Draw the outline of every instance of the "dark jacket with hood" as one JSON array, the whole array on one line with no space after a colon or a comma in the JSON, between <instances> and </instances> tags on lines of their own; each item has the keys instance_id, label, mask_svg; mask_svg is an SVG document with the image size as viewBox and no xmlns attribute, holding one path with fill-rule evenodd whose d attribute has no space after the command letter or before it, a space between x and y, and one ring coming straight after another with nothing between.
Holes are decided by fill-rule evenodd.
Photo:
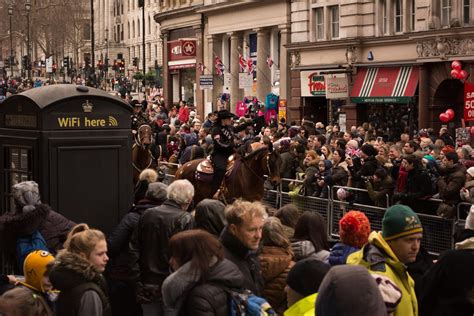
<instances>
[{"instance_id":1,"label":"dark jacket with hood","mask_svg":"<svg viewBox=\"0 0 474 316\"><path fill-rule=\"evenodd\" d=\"M147 199L142 199L124 216L119 224L107 239L108 249L108 254L110 258L107 268L107 275L116 279L133 279L132 271L129 260L129 252L130 250L129 245L132 235L138 224L140 218L147 209L161 205L162 201Z\"/></svg>"},{"instance_id":2,"label":"dark jacket with hood","mask_svg":"<svg viewBox=\"0 0 474 316\"><path fill-rule=\"evenodd\" d=\"M220 201L212 199L204 199L197 204L195 211L195 215L194 219L196 228L205 230L210 233L218 237L219 237L226 224L227 224L224 213L225 205Z\"/></svg>"},{"instance_id":3,"label":"dark jacket with hood","mask_svg":"<svg viewBox=\"0 0 474 316\"><path fill-rule=\"evenodd\" d=\"M439 197L448 203L453 204L457 204L461 200L460 195L460 189L464 186L466 178L466 170L465 166L460 163L456 163L453 167L444 169L440 168L441 172L443 175L439 178L438 183Z\"/></svg>"},{"instance_id":4,"label":"dark jacket with hood","mask_svg":"<svg viewBox=\"0 0 474 316\"><path fill-rule=\"evenodd\" d=\"M243 275L244 287L252 291L256 296L262 296L264 287L259 260L256 252L249 249L236 237L226 227L223 231L220 239L224 247L225 258L233 262L239 268Z\"/></svg>"},{"instance_id":5,"label":"dark jacket with hood","mask_svg":"<svg viewBox=\"0 0 474 316\"><path fill-rule=\"evenodd\" d=\"M206 316L210 315L221 316L229 315L230 308L228 304L229 300L226 289L241 289L244 285L243 277L241 272L235 264L225 259L211 266L207 275L203 278L190 270L190 266L189 262L181 267L167 278L163 284L163 300L165 304L165 312L169 315L183 315Z\"/></svg>"},{"instance_id":6,"label":"dark jacket with hood","mask_svg":"<svg viewBox=\"0 0 474 316\"><path fill-rule=\"evenodd\" d=\"M12 215L7 214L0 217L0 229L2 233L2 248L8 251L14 251L16 243L17 237L30 235L36 231L39 231L45 240L48 248L52 254L56 254L58 250L62 249L64 243L70 230L74 227L75 223L69 220L60 214L52 210L49 205L43 203L35 206L33 210L25 212L19 211Z\"/></svg>"},{"instance_id":7,"label":"dark jacket with hood","mask_svg":"<svg viewBox=\"0 0 474 316\"><path fill-rule=\"evenodd\" d=\"M390 199L393 194L394 190L394 184L391 177L388 174L385 178L378 182L366 181L366 187L368 191L369 196L375 206L385 208L387 207L387 194Z\"/></svg>"},{"instance_id":8,"label":"dark jacket with hood","mask_svg":"<svg viewBox=\"0 0 474 316\"><path fill-rule=\"evenodd\" d=\"M416 168L408 172L407 182L403 192L394 194L393 200L396 202L398 201L402 204L407 205L417 212L420 212L426 209L426 199L430 198L432 194L432 188L430 179L428 174L420 167L416 167Z\"/></svg>"},{"instance_id":9,"label":"dark jacket with hood","mask_svg":"<svg viewBox=\"0 0 474 316\"><path fill-rule=\"evenodd\" d=\"M312 196L316 190L316 186L317 186L316 180L319 175L319 169L318 167L319 159L315 159L311 161L310 161L305 171L304 179L303 180L303 184L305 191L305 195L308 196Z\"/></svg>"},{"instance_id":10,"label":"dark jacket with hood","mask_svg":"<svg viewBox=\"0 0 474 316\"><path fill-rule=\"evenodd\" d=\"M50 273L50 279L55 289L60 291L57 303L57 308L56 315L61 316L69 315L73 316L80 315L87 315L102 316L111 315L110 305L107 296L107 288L105 280L100 272L99 272L84 258L76 254L63 250L58 255Z\"/></svg>"},{"instance_id":11,"label":"dark jacket with hood","mask_svg":"<svg viewBox=\"0 0 474 316\"><path fill-rule=\"evenodd\" d=\"M139 274L142 284L160 285L169 274L169 239L178 232L194 228L194 221L191 214L182 210L180 206L177 202L168 199L162 205L146 210L140 219L137 228L132 237L130 254L134 273Z\"/></svg>"},{"instance_id":12,"label":"dark jacket with hood","mask_svg":"<svg viewBox=\"0 0 474 316\"><path fill-rule=\"evenodd\" d=\"M185 148L184 148L180 158L179 161L180 164L184 164L187 162L191 160L196 159L196 157L203 157L204 153L203 149L199 146L198 137L193 133L189 133L191 134L186 134L183 136L185 145Z\"/></svg>"}]
</instances>

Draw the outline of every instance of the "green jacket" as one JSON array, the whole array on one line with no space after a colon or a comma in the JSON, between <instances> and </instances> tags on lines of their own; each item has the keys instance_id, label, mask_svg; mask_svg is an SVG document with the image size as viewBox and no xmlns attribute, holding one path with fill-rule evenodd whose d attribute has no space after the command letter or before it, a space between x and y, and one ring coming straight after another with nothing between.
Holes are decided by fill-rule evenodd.
<instances>
[{"instance_id":1,"label":"green jacket","mask_svg":"<svg viewBox=\"0 0 474 316\"><path fill-rule=\"evenodd\" d=\"M308 296L300 300L294 304L287 310L284 312L284 316L315 316L315 304L317 297L318 293L316 293Z\"/></svg>"},{"instance_id":2,"label":"green jacket","mask_svg":"<svg viewBox=\"0 0 474 316\"><path fill-rule=\"evenodd\" d=\"M383 275L391 279L398 287L402 293L402 298L395 311L392 316L418 316L418 305L414 287L414 282L408 273L405 265L400 262L387 243L383 238L380 232L372 232L369 237L369 243L360 250L350 255L347 260L347 264L360 265L367 267L370 273Z\"/></svg>"}]
</instances>

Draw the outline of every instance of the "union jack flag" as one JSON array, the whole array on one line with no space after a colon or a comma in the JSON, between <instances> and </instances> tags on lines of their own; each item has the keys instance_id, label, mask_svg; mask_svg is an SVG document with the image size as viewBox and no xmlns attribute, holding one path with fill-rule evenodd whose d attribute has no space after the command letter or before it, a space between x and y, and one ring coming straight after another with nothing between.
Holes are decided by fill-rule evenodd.
<instances>
[{"instance_id":1,"label":"union jack flag","mask_svg":"<svg viewBox=\"0 0 474 316\"><path fill-rule=\"evenodd\" d=\"M246 70L247 66L247 62L242 55L243 54L239 54L239 60L240 72L244 72Z\"/></svg>"},{"instance_id":2,"label":"union jack flag","mask_svg":"<svg viewBox=\"0 0 474 316\"><path fill-rule=\"evenodd\" d=\"M267 64L270 68L272 67L274 63L270 56L268 54L267 59Z\"/></svg>"},{"instance_id":3,"label":"union jack flag","mask_svg":"<svg viewBox=\"0 0 474 316\"><path fill-rule=\"evenodd\" d=\"M248 74L252 74L255 70L254 63L253 64L253 59L251 58L250 57L247 61L247 70Z\"/></svg>"},{"instance_id":4,"label":"union jack flag","mask_svg":"<svg viewBox=\"0 0 474 316\"><path fill-rule=\"evenodd\" d=\"M221 75L223 75L224 67L224 66L221 60L218 56L215 56L215 66L216 74L220 76Z\"/></svg>"},{"instance_id":5,"label":"union jack flag","mask_svg":"<svg viewBox=\"0 0 474 316\"><path fill-rule=\"evenodd\" d=\"M201 74L203 74L205 69L206 69L205 65L203 63L199 63L197 66L198 71L199 70Z\"/></svg>"}]
</instances>

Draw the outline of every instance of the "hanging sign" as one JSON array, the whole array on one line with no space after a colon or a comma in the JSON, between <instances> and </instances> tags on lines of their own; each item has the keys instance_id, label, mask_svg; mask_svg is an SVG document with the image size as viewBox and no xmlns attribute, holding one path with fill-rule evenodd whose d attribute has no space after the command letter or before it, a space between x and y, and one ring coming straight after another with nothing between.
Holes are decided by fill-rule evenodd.
<instances>
[{"instance_id":1,"label":"hanging sign","mask_svg":"<svg viewBox=\"0 0 474 316\"><path fill-rule=\"evenodd\" d=\"M474 119L474 84L470 82L466 81L464 83L464 121L473 121Z\"/></svg>"}]
</instances>

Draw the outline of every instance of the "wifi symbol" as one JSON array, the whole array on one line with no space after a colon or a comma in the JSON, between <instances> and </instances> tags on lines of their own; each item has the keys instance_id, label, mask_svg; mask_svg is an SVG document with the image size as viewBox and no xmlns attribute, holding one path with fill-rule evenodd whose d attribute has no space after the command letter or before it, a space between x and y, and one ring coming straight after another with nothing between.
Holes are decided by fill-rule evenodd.
<instances>
[{"instance_id":1,"label":"wifi symbol","mask_svg":"<svg viewBox=\"0 0 474 316\"><path fill-rule=\"evenodd\" d=\"M118 126L118 122L113 116L109 116L109 126Z\"/></svg>"}]
</instances>

